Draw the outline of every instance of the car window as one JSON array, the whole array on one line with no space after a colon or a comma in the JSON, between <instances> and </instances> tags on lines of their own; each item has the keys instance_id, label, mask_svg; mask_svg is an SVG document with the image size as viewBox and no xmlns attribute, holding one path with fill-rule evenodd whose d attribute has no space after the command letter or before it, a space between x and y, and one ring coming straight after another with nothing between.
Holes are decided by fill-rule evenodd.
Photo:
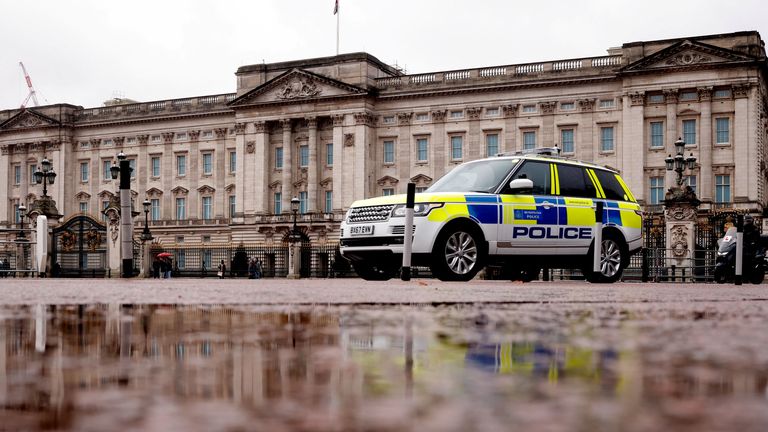
<instances>
[{"instance_id":1,"label":"car window","mask_svg":"<svg viewBox=\"0 0 768 432\"><path fill-rule=\"evenodd\" d=\"M616 178L616 175L612 172L596 169L594 171L600 183L606 198L611 200L630 201L629 197L627 197L622 187Z\"/></svg>"},{"instance_id":2,"label":"car window","mask_svg":"<svg viewBox=\"0 0 768 432\"><path fill-rule=\"evenodd\" d=\"M492 193L496 191L502 181L506 178L510 171L518 161L518 159L496 159L463 164L458 166L441 178L426 191L429 192L469 192Z\"/></svg>"},{"instance_id":3,"label":"car window","mask_svg":"<svg viewBox=\"0 0 768 432\"><path fill-rule=\"evenodd\" d=\"M529 178L533 183L533 189L532 194L537 195L550 195L550 164L548 163L535 161L526 161L522 167L514 174L513 179L522 178ZM508 187L501 193L510 193Z\"/></svg>"},{"instance_id":4,"label":"car window","mask_svg":"<svg viewBox=\"0 0 768 432\"><path fill-rule=\"evenodd\" d=\"M583 167L567 164L557 164L558 177L560 184L560 195L570 197L594 198L597 197L596 191L592 182L587 179L586 171Z\"/></svg>"}]
</instances>

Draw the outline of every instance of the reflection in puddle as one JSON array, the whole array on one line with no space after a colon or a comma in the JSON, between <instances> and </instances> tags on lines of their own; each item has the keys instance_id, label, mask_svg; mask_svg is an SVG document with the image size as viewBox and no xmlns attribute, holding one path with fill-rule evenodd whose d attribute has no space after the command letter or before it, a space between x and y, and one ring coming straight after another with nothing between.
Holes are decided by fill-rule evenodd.
<instances>
[{"instance_id":1,"label":"reflection in puddle","mask_svg":"<svg viewBox=\"0 0 768 432\"><path fill-rule=\"evenodd\" d=\"M543 307L476 307L302 308L147 305L101 305L37 306L0 308L0 429L168 430L509 430L511 426L544 430L728 430L764 430L768 372L752 352L753 364L716 357L717 351L679 348L687 341L713 333L711 327L692 327L686 316L670 320L663 331L651 326L657 318L639 312L574 310L556 313Z\"/></svg>"}]
</instances>

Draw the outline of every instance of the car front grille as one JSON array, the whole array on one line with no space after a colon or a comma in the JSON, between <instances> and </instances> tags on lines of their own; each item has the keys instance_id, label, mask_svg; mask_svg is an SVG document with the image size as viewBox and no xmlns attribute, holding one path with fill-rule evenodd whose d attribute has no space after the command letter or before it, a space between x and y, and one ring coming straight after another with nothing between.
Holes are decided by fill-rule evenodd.
<instances>
[{"instance_id":1,"label":"car front grille","mask_svg":"<svg viewBox=\"0 0 768 432\"><path fill-rule=\"evenodd\" d=\"M373 206L354 208L351 209L349 214L348 223L373 222L385 221L388 220L394 205L381 205L377 206Z\"/></svg>"},{"instance_id":2,"label":"car front grille","mask_svg":"<svg viewBox=\"0 0 768 432\"><path fill-rule=\"evenodd\" d=\"M391 234L396 235L404 235L405 230L405 226L403 225L396 225L391 227ZM412 233L415 233L416 226L412 226Z\"/></svg>"}]
</instances>

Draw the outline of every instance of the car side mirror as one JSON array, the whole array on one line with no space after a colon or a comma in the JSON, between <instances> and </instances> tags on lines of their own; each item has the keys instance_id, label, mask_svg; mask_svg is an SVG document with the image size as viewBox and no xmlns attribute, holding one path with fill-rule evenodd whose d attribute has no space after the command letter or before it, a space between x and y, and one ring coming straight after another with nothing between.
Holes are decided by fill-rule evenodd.
<instances>
[{"instance_id":1,"label":"car side mirror","mask_svg":"<svg viewBox=\"0 0 768 432\"><path fill-rule=\"evenodd\" d=\"M509 184L509 188L511 193L517 193L515 194L524 193L531 193L533 189L533 184L532 180L525 178L518 178L512 180Z\"/></svg>"}]
</instances>

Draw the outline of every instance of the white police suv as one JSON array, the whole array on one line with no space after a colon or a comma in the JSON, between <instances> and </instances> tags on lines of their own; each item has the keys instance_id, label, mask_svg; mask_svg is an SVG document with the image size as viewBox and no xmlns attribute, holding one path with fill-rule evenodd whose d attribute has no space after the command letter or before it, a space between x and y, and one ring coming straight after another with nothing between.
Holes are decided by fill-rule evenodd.
<instances>
[{"instance_id":1,"label":"white police suv","mask_svg":"<svg viewBox=\"0 0 768 432\"><path fill-rule=\"evenodd\" d=\"M465 163L456 167L415 198L412 257L413 266L428 266L437 278L448 281L469 281L487 264L500 265L514 279L532 280L542 268L580 268L588 280L595 282L614 282L620 278L630 256L641 248L641 210L630 190L617 172L609 168L557 156L556 149L539 149L538 153L494 157ZM350 261L358 275L367 280L386 280L396 275L402 261L406 195L393 195L354 202L341 225L340 253ZM604 203L600 272L592 272L596 204L599 200Z\"/></svg>"}]
</instances>

